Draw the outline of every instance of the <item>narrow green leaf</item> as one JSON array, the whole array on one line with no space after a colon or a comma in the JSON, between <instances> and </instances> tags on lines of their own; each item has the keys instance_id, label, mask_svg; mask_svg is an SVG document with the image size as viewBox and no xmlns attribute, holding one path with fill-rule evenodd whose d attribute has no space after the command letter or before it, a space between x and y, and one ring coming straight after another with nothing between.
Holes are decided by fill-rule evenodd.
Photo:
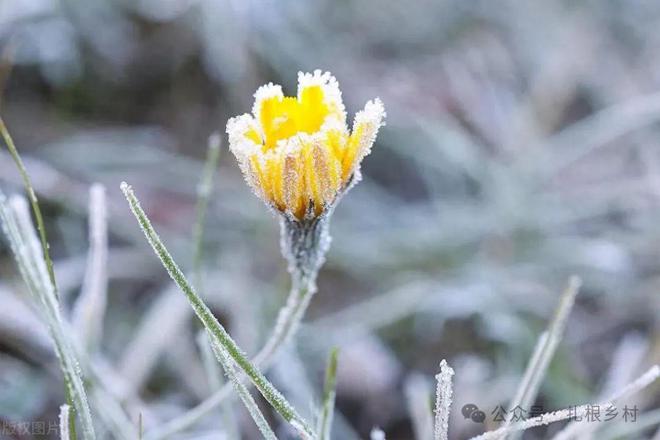
<instances>
[{"instance_id":1,"label":"narrow green leaf","mask_svg":"<svg viewBox=\"0 0 660 440\"><path fill-rule=\"evenodd\" d=\"M47 268L50 280L57 295L57 285L52 260L50 256L48 243L43 218L36 194L27 171L9 132L2 118L0 116L0 132L17 167L23 181L36 221L43 253Z\"/></svg>"},{"instance_id":2,"label":"narrow green leaf","mask_svg":"<svg viewBox=\"0 0 660 440\"><path fill-rule=\"evenodd\" d=\"M330 440L330 433L334 411L336 392L336 380L338 357L339 350L336 347L331 350L328 360L325 377L322 410L317 429L317 433L319 440Z\"/></svg>"},{"instance_id":3,"label":"narrow green leaf","mask_svg":"<svg viewBox=\"0 0 660 440\"><path fill-rule=\"evenodd\" d=\"M213 185L213 179L218 166L221 149L221 136L217 133L213 133L208 140L208 148L207 155L201 180L198 187L198 196L196 206L196 213L193 231L193 274L195 286L198 291L203 294L202 277L201 271L203 259L203 249L205 224L209 201Z\"/></svg>"},{"instance_id":4,"label":"narrow green leaf","mask_svg":"<svg viewBox=\"0 0 660 440\"><path fill-rule=\"evenodd\" d=\"M250 379L264 397L283 418L293 425L300 427L311 437L313 437L312 430L284 397L265 377L247 357L215 317L193 288L160 239L140 205L138 200L129 185L123 182L121 188L131 208L149 243L171 277L186 296L193 309L200 320L216 342L225 349L228 354Z\"/></svg>"},{"instance_id":5,"label":"narrow green leaf","mask_svg":"<svg viewBox=\"0 0 660 440\"><path fill-rule=\"evenodd\" d=\"M209 335L211 342L213 351L217 359L224 369L229 380L250 414L261 433L266 440L277 440L277 438L263 415L259 409L256 403L246 387L239 378L230 358L224 348L216 343L217 339Z\"/></svg>"},{"instance_id":6,"label":"narrow green leaf","mask_svg":"<svg viewBox=\"0 0 660 440\"><path fill-rule=\"evenodd\" d=\"M39 305L51 336L64 378L67 401L71 403L71 409L68 413L69 417L69 436L74 439L75 431L74 411L78 414L84 439L91 440L95 439L95 434L90 411L82 379L82 375L77 357L74 350L75 345L70 332L62 318L53 286L48 276L44 259L29 214L27 204L23 198L17 197L8 202L0 191L0 218L4 232L10 243L12 251L22 276L35 301Z\"/></svg>"}]
</instances>

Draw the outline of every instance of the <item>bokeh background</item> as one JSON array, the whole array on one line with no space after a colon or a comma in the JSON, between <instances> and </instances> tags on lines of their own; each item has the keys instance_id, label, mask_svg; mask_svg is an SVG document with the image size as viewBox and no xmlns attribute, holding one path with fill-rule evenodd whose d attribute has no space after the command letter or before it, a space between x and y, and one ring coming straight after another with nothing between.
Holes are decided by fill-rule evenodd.
<instances>
[{"instance_id":1,"label":"bokeh background","mask_svg":"<svg viewBox=\"0 0 660 440\"><path fill-rule=\"evenodd\" d=\"M338 78L350 117L376 95L384 101L388 116L371 155L363 163L363 181L342 201L331 222L333 243L312 304L294 348L283 354L270 375L304 414L311 414L320 394L325 357L334 344L341 348L335 438L366 438L372 426L381 426L391 440L413 438L408 402L423 399L442 358L455 367L455 407L451 438L463 439L497 425L489 415L484 426L462 418L459 407L472 402L487 412L510 402L537 339L549 320L570 275L580 275L584 284L536 403L549 410L592 401L608 389L619 387L660 359L660 24L660 3L651 0L513 1L386 0L256 1L168 0L4 0L0 2L0 111L23 155L44 208L58 279L67 305L73 303L81 287L88 247L87 210L89 185L98 181L107 187L110 235L108 300L100 356L126 379L133 403L128 410L135 423L141 411L146 431L202 402L210 393L195 339L198 328L189 309L146 243L119 190L121 180L131 183L179 264L190 268L195 201L209 134L223 131L228 117L249 111L257 87L272 80L293 95L298 71L329 70ZM215 313L250 354L259 348L288 292L289 279L279 251L278 222L248 189L225 143L210 205L204 245L205 291ZM5 241L0 248L0 416L3 421L55 420L63 397L61 380L47 334L28 298ZM222 438L222 420L216 411L176 438ZM21 182L4 148L0 154L0 186L5 193L22 192ZM234 414L244 438L258 438L258 433L237 401ZM657 385L635 399L640 411L658 408L660 399ZM526 439L548 438L560 425L527 432ZM653 438L657 425L620 438Z\"/></svg>"}]
</instances>

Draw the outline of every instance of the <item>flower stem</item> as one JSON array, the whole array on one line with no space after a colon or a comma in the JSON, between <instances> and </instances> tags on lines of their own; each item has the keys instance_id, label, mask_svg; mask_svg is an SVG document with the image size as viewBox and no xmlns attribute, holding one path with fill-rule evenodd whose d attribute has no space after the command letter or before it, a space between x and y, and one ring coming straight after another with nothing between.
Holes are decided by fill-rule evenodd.
<instances>
[{"instance_id":1,"label":"flower stem","mask_svg":"<svg viewBox=\"0 0 660 440\"><path fill-rule=\"evenodd\" d=\"M262 348L254 358L254 362L258 365L263 366L268 366L281 347L283 346L290 340L297 330L301 321L316 290L314 282L296 277L293 280L293 285L285 306L279 311L274 330Z\"/></svg>"}]
</instances>

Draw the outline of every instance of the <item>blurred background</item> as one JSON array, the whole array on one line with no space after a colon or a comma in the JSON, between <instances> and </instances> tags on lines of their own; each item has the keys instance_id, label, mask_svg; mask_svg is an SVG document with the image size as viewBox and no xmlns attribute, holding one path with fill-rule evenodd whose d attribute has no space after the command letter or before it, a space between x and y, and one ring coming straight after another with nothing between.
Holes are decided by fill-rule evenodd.
<instances>
[{"instance_id":1,"label":"blurred background","mask_svg":"<svg viewBox=\"0 0 660 440\"><path fill-rule=\"evenodd\" d=\"M580 275L584 284L536 403L548 410L589 402L631 380L660 359L660 36L660 3L651 0L513 1L414 0L355 1L69 0L0 0L0 111L22 153L43 206L59 283L66 305L73 304L82 286L89 243L87 235L89 186L98 181L107 187L110 242L108 297L99 357L122 378L131 402L125 408L136 425L140 413L147 432L202 402L211 392L196 341L198 326L189 308L146 243L119 189L120 181L130 182L181 267L191 268L196 193L210 133L223 132L227 118L251 110L255 88L272 80L294 95L297 71L330 70L338 79L350 117L376 95L385 102L388 120L363 168L364 179L340 204L331 222L332 246L296 347L283 352L269 376L306 416L313 413L320 396L325 358L332 345L341 347L335 438L364 439L376 425L392 439L413 439L410 407L427 397L442 358L456 369L451 439L463 439L498 426L490 412L510 403L538 337L548 323L571 274ZM249 354L258 350L288 292L289 280L279 249L278 222L248 189L225 142L211 200L204 243L204 293L217 316ZM55 420L64 396L49 338L30 301L5 241L0 246L0 418L3 422ZM174 438L231 438L217 409ZM0 186L5 193L22 193L21 181L5 148L0 151ZM657 384L627 403L644 411L659 408L660 394ZM242 405L234 400L235 419L244 439L260 438ZM460 407L473 402L488 415L483 425L462 417ZM549 438L562 424L526 432L525 439ZM621 438L654 438L658 425L653 425Z\"/></svg>"}]
</instances>

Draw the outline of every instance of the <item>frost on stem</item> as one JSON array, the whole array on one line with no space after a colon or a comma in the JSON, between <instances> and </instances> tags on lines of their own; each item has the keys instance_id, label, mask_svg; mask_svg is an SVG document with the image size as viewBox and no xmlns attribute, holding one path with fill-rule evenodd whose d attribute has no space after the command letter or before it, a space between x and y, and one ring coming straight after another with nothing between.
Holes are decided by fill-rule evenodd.
<instances>
[{"instance_id":1,"label":"frost on stem","mask_svg":"<svg viewBox=\"0 0 660 440\"><path fill-rule=\"evenodd\" d=\"M316 218L301 221L285 215L281 215L281 245L282 253L288 262L288 269L295 279L311 281L315 279L319 269L325 260L325 256L329 248L331 240L328 230L330 213L328 212Z\"/></svg>"},{"instance_id":2,"label":"frost on stem","mask_svg":"<svg viewBox=\"0 0 660 440\"><path fill-rule=\"evenodd\" d=\"M288 269L291 274L292 286L286 305L280 310L273 332L270 336L262 349L254 359L257 364L267 363L276 354L280 347L287 343L295 333L316 290L316 276L325 259L325 255L330 245L330 238L328 232L328 222L332 211L330 210L318 217L301 221L286 215L281 215L281 252L288 262Z\"/></svg>"},{"instance_id":3,"label":"frost on stem","mask_svg":"<svg viewBox=\"0 0 660 440\"><path fill-rule=\"evenodd\" d=\"M337 195L335 199L331 204L327 205L320 215L314 215L315 207L312 203L303 219L299 219L290 213L283 213L273 209L280 216L281 234L281 251L288 263L288 269L294 280L310 283L309 289L315 290L314 283L319 270L325 261L325 257L331 243L331 238L329 232L329 223L335 208L341 200L359 181L361 176L357 173L350 177L345 186Z\"/></svg>"}]
</instances>

